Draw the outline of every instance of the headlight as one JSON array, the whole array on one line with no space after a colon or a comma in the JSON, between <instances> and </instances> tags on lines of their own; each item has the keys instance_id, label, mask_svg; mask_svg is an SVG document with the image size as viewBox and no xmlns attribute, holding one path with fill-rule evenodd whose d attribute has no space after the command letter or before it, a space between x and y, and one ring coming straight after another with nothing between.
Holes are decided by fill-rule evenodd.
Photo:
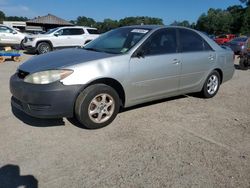
<instances>
[{"instance_id":1,"label":"headlight","mask_svg":"<svg viewBox=\"0 0 250 188\"><path fill-rule=\"evenodd\" d=\"M65 78L74 72L72 71L74 70L49 70L47 71L38 72L28 75L29 76L25 77L24 82L35 84L47 84L61 80Z\"/></svg>"},{"instance_id":2,"label":"headlight","mask_svg":"<svg viewBox=\"0 0 250 188\"><path fill-rule=\"evenodd\" d=\"M27 38L27 41L34 41L34 38Z\"/></svg>"}]
</instances>

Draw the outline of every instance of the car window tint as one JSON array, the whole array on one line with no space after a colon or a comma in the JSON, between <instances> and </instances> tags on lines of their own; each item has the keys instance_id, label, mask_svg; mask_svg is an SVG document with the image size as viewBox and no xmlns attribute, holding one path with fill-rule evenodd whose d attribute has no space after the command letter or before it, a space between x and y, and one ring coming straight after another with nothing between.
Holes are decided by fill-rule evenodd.
<instances>
[{"instance_id":1,"label":"car window tint","mask_svg":"<svg viewBox=\"0 0 250 188\"><path fill-rule=\"evenodd\" d=\"M159 31L158 31L154 34L144 43L142 48L145 53L145 55L153 55L162 54L175 53L177 50L176 34L176 30L174 29L163 29Z\"/></svg>"},{"instance_id":2,"label":"car window tint","mask_svg":"<svg viewBox=\"0 0 250 188\"><path fill-rule=\"evenodd\" d=\"M211 47L206 43L202 37L193 31L186 29L180 29L179 31L180 49L181 52L189 52L206 51L211 50Z\"/></svg>"},{"instance_id":3,"label":"car window tint","mask_svg":"<svg viewBox=\"0 0 250 188\"><path fill-rule=\"evenodd\" d=\"M83 29L79 28L72 28L74 29L68 28L70 29L63 29L63 31L61 35L80 35L84 34L84 33Z\"/></svg>"},{"instance_id":4,"label":"car window tint","mask_svg":"<svg viewBox=\"0 0 250 188\"><path fill-rule=\"evenodd\" d=\"M98 30L96 29L87 29L88 33L91 34L99 34Z\"/></svg>"}]
</instances>

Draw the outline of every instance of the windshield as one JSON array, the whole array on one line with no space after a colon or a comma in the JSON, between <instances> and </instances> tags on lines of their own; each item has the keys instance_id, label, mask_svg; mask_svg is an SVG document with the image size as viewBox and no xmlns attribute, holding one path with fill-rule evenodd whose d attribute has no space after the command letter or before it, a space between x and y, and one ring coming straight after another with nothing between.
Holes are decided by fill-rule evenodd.
<instances>
[{"instance_id":1,"label":"windshield","mask_svg":"<svg viewBox=\"0 0 250 188\"><path fill-rule=\"evenodd\" d=\"M59 28L53 28L55 29L51 29L45 33L43 34L50 34L57 30Z\"/></svg>"},{"instance_id":2,"label":"windshield","mask_svg":"<svg viewBox=\"0 0 250 188\"><path fill-rule=\"evenodd\" d=\"M119 54L123 54L127 52L141 40L150 30L148 29L127 28L126 28L120 28L113 30L102 35L98 38L85 46L84 49L89 50L104 52L109 53Z\"/></svg>"}]
</instances>

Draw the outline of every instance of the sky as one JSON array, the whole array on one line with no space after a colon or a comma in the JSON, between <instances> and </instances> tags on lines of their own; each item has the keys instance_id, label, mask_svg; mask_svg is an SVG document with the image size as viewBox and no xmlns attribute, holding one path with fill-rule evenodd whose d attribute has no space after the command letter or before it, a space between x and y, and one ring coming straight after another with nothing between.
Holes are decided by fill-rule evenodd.
<instances>
[{"instance_id":1,"label":"sky","mask_svg":"<svg viewBox=\"0 0 250 188\"><path fill-rule=\"evenodd\" d=\"M79 16L84 16L92 18L98 21L102 21L106 18L116 19L117 20L131 16L146 16L155 17L163 19L165 25L169 25L175 21L180 21L187 20L190 22L196 22L199 17L202 13L206 13L209 8L218 8L225 9L229 6L240 4L240 0L70 0L0 0L0 10L4 12L8 16L24 16L30 18L47 15L49 13L57 16L66 20L75 20Z\"/></svg>"}]
</instances>

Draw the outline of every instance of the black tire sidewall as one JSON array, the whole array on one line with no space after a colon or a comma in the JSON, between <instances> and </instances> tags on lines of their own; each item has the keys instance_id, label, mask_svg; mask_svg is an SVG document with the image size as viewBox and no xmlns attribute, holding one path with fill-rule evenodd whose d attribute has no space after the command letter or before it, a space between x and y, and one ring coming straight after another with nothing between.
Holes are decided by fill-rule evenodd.
<instances>
[{"instance_id":1,"label":"black tire sidewall","mask_svg":"<svg viewBox=\"0 0 250 188\"><path fill-rule=\"evenodd\" d=\"M37 49L38 53L41 54L45 54L41 52L41 46L48 46L50 50L47 52L46 53L50 52L52 49L49 43L45 42L42 42L38 44Z\"/></svg>"},{"instance_id":2,"label":"black tire sidewall","mask_svg":"<svg viewBox=\"0 0 250 188\"><path fill-rule=\"evenodd\" d=\"M239 66L241 70L247 70L248 68L248 63L246 58L241 58L239 62Z\"/></svg>"},{"instance_id":3,"label":"black tire sidewall","mask_svg":"<svg viewBox=\"0 0 250 188\"><path fill-rule=\"evenodd\" d=\"M107 85L103 84L96 84L88 87L79 95L76 101L75 108L75 114L76 118L85 128L92 129L96 129L104 127L111 123L115 118L119 111L120 105L119 101L120 101L119 97L116 91L111 87ZM112 96L114 100L115 104L115 108L112 116L106 122L100 123L96 123L91 120L88 114L88 108L91 101L92 101L94 97L102 93L106 93Z\"/></svg>"},{"instance_id":4,"label":"black tire sidewall","mask_svg":"<svg viewBox=\"0 0 250 188\"><path fill-rule=\"evenodd\" d=\"M214 71L210 73L205 82L202 90L203 96L205 98L211 98L215 96L219 90L220 86L221 80L220 74L215 70ZM207 84L209 80L209 78L213 75L215 75L218 79L218 86L216 92L212 94L212 95L208 93L207 88Z\"/></svg>"}]
</instances>

